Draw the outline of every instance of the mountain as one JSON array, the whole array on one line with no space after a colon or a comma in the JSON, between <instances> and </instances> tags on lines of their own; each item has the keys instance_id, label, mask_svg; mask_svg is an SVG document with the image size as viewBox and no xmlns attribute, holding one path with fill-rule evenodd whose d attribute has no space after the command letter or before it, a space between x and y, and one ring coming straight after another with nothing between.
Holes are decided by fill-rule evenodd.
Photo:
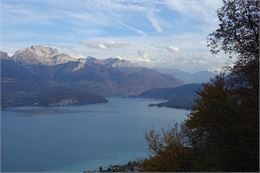
<instances>
[{"instance_id":1,"label":"mountain","mask_svg":"<svg viewBox=\"0 0 260 173\"><path fill-rule=\"evenodd\" d=\"M178 79L180 79L186 83L205 83L209 81L215 74L213 72L207 71L200 71L192 73L187 72L180 70L175 69L159 68L155 68L156 71L167 74L172 75Z\"/></svg>"},{"instance_id":2,"label":"mountain","mask_svg":"<svg viewBox=\"0 0 260 173\"><path fill-rule=\"evenodd\" d=\"M106 59L97 59L93 57L89 56L85 59L81 59L83 58L79 59L83 62L85 61L85 63L90 64L95 64L104 65L110 67L137 67L137 65L131 62L126 60L120 59L116 57L115 58L111 57Z\"/></svg>"},{"instance_id":3,"label":"mountain","mask_svg":"<svg viewBox=\"0 0 260 173\"><path fill-rule=\"evenodd\" d=\"M59 89L66 90L72 90L76 92L81 91L88 95L88 94L104 97L104 96L125 95L136 95L153 88L168 87L174 87L182 85L183 82L169 75L163 74L151 69L140 67L135 64L128 61L117 58L98 59L91 57L77 59L65 54L61 54L56 50L51 48L40 46L30 46L32 47L19 50L10 58L5 52L0 53L1 59L1 83L2 95L2 101L6 101L8 97L16 98L21 100L23 100L17 97L24 96L21 98L38 97L43 93L50 93ZM71 99L71 92L61 92L67 94ZM10 99L13 101L16 99ZM8 103L7 105L13 105ZM16 103L15 105L21 105Z\"/></svg>"},{"instance_id":4,"label":"mountain","mask_svg":"<svg viewBox=\"0 0 260 173\"><path fill-rule=\"evenodd\" d=\"M23 65L21 63L17 63L12 60L8 59L1 59L1 108L13 107L18 106L40 106L63 105L78 105L83 104L104 103L108 101L105 98L96 94L90 93L84 90L78 90L71 87L66 86L58 82L50 82L41 78L36 74L31 71Z\"/></svg>"},{"instance_id":5,"label":"mountain","mask_svg":"<svg viewBox=\"0 0 260 173\"><path fill-rule=\"evenodd\" d=\"M187 84L182 86L174 88L159 88L153 89L146 91L136 97L146 98L163 99L167 99L167 101L163 103L155 104L149 106L157 106L161 107L162 106L180 108L191 109L193 104L194 98L196 98L196 92L202 89L203 85L201 84Z\"/></svg>"},{"instance_id":6,"label":"mountain","mask_svg":"<svg viewBox=\"0 0 260 173\"><path fill-rule=\"evenodd\" d=\"M57 49L49 48L51 47L37 46L31 46L31 47L16 51L12 58L15 62L18 62L24 64L34 64L53 65L65 63L72 60L74 58L68 55L58 53Z\"/></svg>"},{"instance_id":7,"label":"mountain","mask_svg":"<svg viewBox=\"0 0 260 173\"><path fill-rule=\"evenodd\" d=\"M6 52L0 51L0 60L1 60L8 59L6 60L10 59L10 58Z\"/></svg>"}]
</instances>

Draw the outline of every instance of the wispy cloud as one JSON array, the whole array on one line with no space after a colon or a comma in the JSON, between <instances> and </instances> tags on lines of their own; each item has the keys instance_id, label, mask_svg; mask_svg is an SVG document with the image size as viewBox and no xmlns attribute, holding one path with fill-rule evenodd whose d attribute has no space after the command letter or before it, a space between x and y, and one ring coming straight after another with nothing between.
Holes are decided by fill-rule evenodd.
<instances>
[{"instance_id":1,"label":"wispy cloud","mask_svg":"<svg viewBox=\"0 0 260 173\"><path fill-rule=\"evenodd\" d=\"M137 54L144 59L147 59L150 55L148 51L143 50L139 50L138 49Z\"/></svg>"},{"instance_id":2,"label":"wispy cloud","mask_svg":"<svg viewBox=\"0 0 260 173\"><path fill-rule=\"evenodd\" d=\"M166 49L171 52L179 52L180 50L180 48L170 45L169 47L168 45Z\"/></svg>"},{"instance_id":3,"label":"wispy cloud","mask_svg":"<svg viewBox=\"0 0 260 173\"><path fill-rule=\"evenodd\" d=\"M205 44L206 37L217 25L215 12L221 4L221 0L123 0L75 0L71 1L63 0L27 0L23 1L11 0L0 0L1 9L0 16L1 31L0 35L1 49L10 53L15 50L35 44L42 44L47 46L58 47L63 52L70 53L76 56L86 56L90 55L99 58L104 58L112 56L119 56L126 59L137 62L141 65L179 68L187 70L215 69L229 61L225 55L217 56L210 54L208 49Z\"/></svg>"},{"instance_id":4,"label":"wispy cloud","mask_svg":"<svg viewBox=\"0 0 260 173\"><path fill-rule=\"evenodd\" d=\"M206 22L211 28L211 25L217 25L217 19L216 10L222 5L222 1L220 0L167 0L166 3L170 8L187 18L191 18L193 20Z\"/></svg>"},{"instance_id":5,"label":"wispy cloud","mask_svg":"<svg viewBox=\"0 0 260 173\"><path fill-rule=\"evenodd\" d=\"M159 22L158 19L157 19L152 11L150 11L149 13L148 11L147 18L151 23L152 25L156 30L158 32L162 32L163 30L163 28L161 27Z\"/></svg>"},{"instance_id":6,"label":"wispy cloud","mask_svg":"<svg viewBox=\"0 0 260 173\"><path fill-rule=\"evenodd\" d=\"M143 31L134 27L131 26L119 20L115 19L114 20L115 22L124 27L139 34L143 36L144 36L148 35Z\"/></svg>"},{"instance_id":7,"label":"wispy cloud","mask_svg":"<svg viewBox=\"0 0 260 173\"><path fill-rule=\"evenodd\" d=\"M84 41L81 43L88 47L98 49L106 50L114 48L119 48L127 46L129 44L125 41L116 41L111 40L102 42L98 41L93 41L95 42L91 41L90 42L88 41Z\"/></svg>"}]
</instances>

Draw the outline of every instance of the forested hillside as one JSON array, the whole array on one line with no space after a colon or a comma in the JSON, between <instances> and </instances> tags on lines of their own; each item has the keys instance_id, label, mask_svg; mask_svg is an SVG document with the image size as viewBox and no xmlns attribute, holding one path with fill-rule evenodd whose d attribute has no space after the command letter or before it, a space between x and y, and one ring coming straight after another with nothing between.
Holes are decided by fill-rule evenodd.
<instances>
[{"instance_id":1,"label":"forested hillside","mask_svg":"<svg viewBox=\"0 0 260 173\"><path fill-rule=\"evenodd\" d=\"M146 137L151 154L149 158L143 161L141 167L143 171L173 172L176 171L198 171L207 172L211 171L224 172L241 172L259 171L259 24L260 6L258 0L224 0L224 4L217 12L219 20L219 28L208 36L208 45L211 49L212 53L224 52L237 60L234 66L228 69L232 72L225 78L224 74L216 76L212 81L204 85L202 90L198 93L198 97L195 101L196 103L190 114L188 119L180 126L176 126L162 133L152 130L146 133Z\"/></svg>"}]
</instances>

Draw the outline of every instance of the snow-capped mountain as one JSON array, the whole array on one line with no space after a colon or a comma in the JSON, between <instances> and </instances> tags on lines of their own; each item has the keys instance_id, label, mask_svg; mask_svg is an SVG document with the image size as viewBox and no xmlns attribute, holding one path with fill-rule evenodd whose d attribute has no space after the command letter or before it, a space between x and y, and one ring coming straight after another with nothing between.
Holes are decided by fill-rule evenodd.
<instances>
[{"instance_id":1,"label":"snow-capped mountain","mask_svg":"<svg viewBox=\"0 0 260 173\"><path fill-rule=\"evenodd\" d=\"M20 63L24 65L34 64L49 65L53 65L64 64L70 61L75 61L79 62L79 68L78 66L76 70L78 70L83 67L85 63L90 64L94 64L103 65L111 67L136 67L137 65L131 62L126 60L120 59L117 57L112 57L105 59L97 59L93 57L89 56L86 58L76 58L72 56L62 53L60 53L55 49L49 47L41 46L32 46L30 47L16 51L14 55L12 57L8 57L7 53L3 52L0 53L0 57L2 57L5 59L12 59L16 62Z\"/></svg>"},{"instance_id":2,"label":"snow-capped mountain","mask_svg":"<svg viewBox=\"0 0 260 173\"><path fill-rule=\"evenodd\" d=\"M10 59L10 58L6 52L0 51L0 60L2 60L6 59L6 60Z\"/></svg>"},{"instance_id":3,"label":"snow-capped mountain","mask_svg":"<svg viewBox=\"0 0 260 173\"><path fill-rule=\"evenodd\" d=\"M26 103L22 96L29 96L25 98L38 98L38 96L47 91L51 92L63 89L77 91L84 91L88 93L104 96L121 95L134 95L139 94L149 89L167 87L174 87L182 85L182 81L171 76L163 74L151 69L140 67L129 61L117 58L97 59L93 57L81 58L77 58L64 54L59 53L56 49L40 46L33 46L17 51L11 58L5 52L0 52L1 62L1 87L3 95L6 99L19 97L19 99L13 99L9 102L12 106L12 101L19 100L21 95L21 103Z\"/></svg>"},{"instance_id":4,"label":"snow-capped mountain","mask_svg":"<svg viewBox=\"0 0 260 173\"><path fill-rule=\"evenodd\" d=\"M57 49L49 48L51 47L39 46L31 46L31 47L16 51L14 55L11 58L16 62L18 62L24 64L36 64L49 65L53 65L62 64L72 60L76 58L74 58L66 54L62 54L57 51Z\"/></svg>"},{"instance_id":5,"label":"snow-capped mountain","mask_svg":"<svg viewBox=\"0 0 260 173\"><path fill-rule=\"evenodd\" d=\"M122 59L117 58L119 57L112 57L104 59L97 59L93 57L89 56L85 59L85 63L90 64L96 64L103 65L111 67L137 67L137 65L129 61Z\"/></svg>"}]
</instances>

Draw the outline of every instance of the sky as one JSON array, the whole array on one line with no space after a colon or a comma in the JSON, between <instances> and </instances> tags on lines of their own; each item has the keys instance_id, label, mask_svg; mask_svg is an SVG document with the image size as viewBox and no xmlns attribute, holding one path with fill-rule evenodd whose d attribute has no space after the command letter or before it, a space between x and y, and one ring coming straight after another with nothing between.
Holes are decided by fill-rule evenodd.
<instances>
[{"instance_id":1,"label":"sky","mask_svg":"<svg viewBox=\"0 0 260 173\"><path fill-rule=\"evenodd\" d=\"M218 27L218 22L216 11L222 4L222 0L0 0L0 50L7 52L11 55L17 50L34 45L41 45L56 48L61 52L80 58L91 56L98 58L118 57L129 60L143 66L150 67L173 68L191 72L203 70L208 70L212 71L219 70L222 66L231 64L233 62L224 54L212 55L207 46L207 36Z\"/></svg>"}]
</instances>

